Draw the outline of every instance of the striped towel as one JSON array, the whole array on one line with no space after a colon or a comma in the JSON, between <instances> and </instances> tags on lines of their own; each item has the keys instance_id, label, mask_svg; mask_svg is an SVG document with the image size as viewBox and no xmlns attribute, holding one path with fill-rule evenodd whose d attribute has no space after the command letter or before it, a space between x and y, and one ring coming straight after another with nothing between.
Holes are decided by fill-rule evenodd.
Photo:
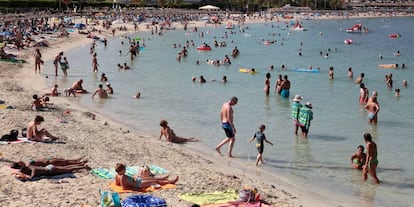
<instances>
[{"instance_id":1,"label":"striped towel","mask_svg":"<svg viewBox=\"0 0 414 207\"><path fill-rule=\"evenodd\" d=\"M116 172L114 168L109 169L105 168L97 168L91 170L92 174L104 179L114 179L116 175ZM165 174L169 172L165 169L155 165L149 165L151 173L155 175L158 174ZM126 175L133 176L137 174L138 174L140 167L138 166L127 166L126 169Z\"/></svg>"}]
</instances>

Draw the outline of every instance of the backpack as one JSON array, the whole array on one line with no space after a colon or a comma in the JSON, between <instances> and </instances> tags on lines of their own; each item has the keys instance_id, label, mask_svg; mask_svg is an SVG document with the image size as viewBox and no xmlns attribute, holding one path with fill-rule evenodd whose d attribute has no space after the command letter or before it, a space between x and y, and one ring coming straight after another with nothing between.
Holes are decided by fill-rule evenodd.
<instances>
[{"instance_id":1,"label":"backpack","mask_svg":"<svg viewBox=\"0 0 414 207\"><path fill-rule=\"evenodd\" d=\"M17 139L19 131L14 129L10 131L9 134L6 134L1 137L0 141L17 141Z\"/></svg>"}]
</instances>

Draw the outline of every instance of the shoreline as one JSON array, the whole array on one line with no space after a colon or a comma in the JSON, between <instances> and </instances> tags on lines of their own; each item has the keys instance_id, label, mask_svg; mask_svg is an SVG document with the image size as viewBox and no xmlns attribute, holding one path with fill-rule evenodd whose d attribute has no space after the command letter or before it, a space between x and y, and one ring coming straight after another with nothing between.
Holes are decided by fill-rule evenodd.
<instances>
[{"instance_id":1,"label":"shoreline","mask_svg":"<svg viewBox=\"0 0 414 207\"><path fill-rule=\"evenodd\" d=\"M299 190L279 184L280 180L273 181L278 185L266 184L260 177L250 177L239 170L227 169L223 172L217 169L225 169L227 160L223 159L213 161L199 154L188 153L188 148L177 145L171 146L164 142L155 140L156 135L143 135L138 132L129 132L128 128L98 113L97 120L93 121L82 113L86 110L66 98L58 97L52 97L52 101L58 110L50 112L33 112L24 108L30 101L31 94L50 90L47 86L47 82L42 75L32 75L33 69L33 58L29 58L29 62L21 68L15 67L21 71L17 75L12 72L4 76L0 71L1 77L6 77L19 82L6 88L4 95L1 99L7 98L6 102L19 106L15 111L11 110L1 113L6 122L1 133L7 133L10 127L23 127L37 114L45 116L46 120L43 126L58 136L62 135L66 144L60 145L38 143L34 144L8 145L1 150L2 154L1 160L13 158L27 160L27 156L44 157L56 154L56 156L66 158L76 158L76 155L86 155L89 159L92 167L113 167L118 160L127 164L136 165L144 163L153 163L169 169L174 176L178 174L181 178L176 189L155 192L154 194L166 199L169 206L189 206L188 202L180 201L176 195L181 192L199 192L200 185L205 193L216 190L223 190L227 187L232 187L236 189L241 189L244 183L257 187L263 194L263 199L272 203L276 206L314 206L333 206L325 200L320 200ZM3 191L8 188L12 194L22 195L23 205L33 199L39 205L54 206L65 192L73 192L73 188L80 190L70 197L78 204L98 205L100 201L98 189L108 189L106 180L101 180L91 174L77 173L79 179L67 179L68 183L56 183L45 180L24 183L20 187L14 188L14 184L20 185L20 181L13 180L6 169L1 168L0 173L3 177L0 181ZM84 40L74 37L73 41L42 51L45 60L50 59L61 50L65 51L88 43L89 39L84 38ZM137 152L136 148L127 144L138 141L145 147L142 152ZM68 120L69 124L54 124L53 120L63 117ZM63 199L64 202L55 206L80 206L73 203L67 203L68 199ZM33 195L17 192L20 191L28 191L26 187L36 189ZM17 206L19 202L9 202L6 198L4 205ZM50 198L39 195L43 192L49 193L57 198ZM70 109L71 115L62 115L66 108ZM117 154L117 150L121 151L126 150L125 154L131 157L123 157L123 153ZM54 187L63 188L63 192L54 192ZM7 91L14 86L23 91ZM13 195L9 197L17 199L21 197ZM222 168L210 170L218 165ZM28 152L20 154L20 149ZM109 151L96 149L101 147ZM3 78L0 85L5 85ZM238 179L231 178L232 175L238 177ZM76 146L79 144L85 144L85 146ZM122 193L121 198L127 197ZM80 203L85 197L89 198ZM32 149L38 147L42 150ZM108 121L108 125L102 124ZM115 139L121 139L120 143ZM197 178L197 174L203 178ZM214 181L220 182L214 185ZM39 201L43 198L47 201ZM43 188L52 188L47 190Z\"/></svg>"},{"instance_id":2,"label":"shoreline","mask_svg":"<svg viewBox=\"0 0 414 207\"><path fill-rule=\"evenodd\" d=\"M8 105L16 106L16 109L6 109L1 111L2 121L2 135L13 129L23 129L37 115L45 116L45 122L41 125L60 138L60 142L55 144L31 143L1 145L1 151L0 184L5 196L0 203L4 206L16 206L33 204L33 206L79 206L83 204L94 206L99 205L100 201L99 189L109 190L108 186L109 180L103 180L85 171L81 171L74 174L77 178L66 178L58 180L43 179L38 181L28 182L22 182L14 178L6 165L11 162L21 160L26 161L32 158L59 157L69 159L84 157L88 159L90 167L95 168L103 167L110 168L119 162L129 165L140 165L146 163L155 164L169 170L172 176L180 176L176 189L153 192L154 195L166 199L169 206L191 206L188 202L180 200L176 195L186 192L209 192L230 189L241 190L244 184L257 187L261 193L262 199L275 205L286 206L300 206L297 198L292 199L285 193L284 189L276 188L257 179L246 177L231 169L219 170L213 167L216 162L192 153L187 149L180 146L171 146L165 142L157 141L155 136L142 135L138 132L132 132L126 127L100 114L96 115L96 120L92 120L85 115L85 109L64 97L51 97L51 101L53 110L45 112L34 112L30 110L31 95L49 91L46 80L43 74L46 67L42 67L42 75L33 75L34 64L31 56L33 48L21 50L18 58L25 58L29 62L21 65L11 63L3 64L0 74L2 78L0 82L2 95L1 99ZM51 60L57 52L69 50L92 41L75 33L72 37L62 39L52 43L50 47L41 51L44 61ZM125 198L131 194L121 194L121 198ZM132 147L131 143L139 143ZM70 114L64 113L69 110Z\"/></svg>"}]
</instances>

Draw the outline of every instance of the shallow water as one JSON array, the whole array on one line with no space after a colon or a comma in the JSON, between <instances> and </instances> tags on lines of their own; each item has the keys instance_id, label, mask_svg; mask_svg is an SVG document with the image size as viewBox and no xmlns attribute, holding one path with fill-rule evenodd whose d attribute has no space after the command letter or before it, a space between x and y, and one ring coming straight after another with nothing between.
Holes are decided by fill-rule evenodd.
<instances>
[{"instance_id":1,"label":"shallow water","mask_svg":"<svg viewBox=\"0 0 414 207\"><path fill-rule=\"evenodd\" d=\"M168 32L162 36L145 33L131 34L131 37L143 37L147 46L132 63L129 59L127 44L121 46L121 41L127 43L127 39L120 37L110 38L108 48L98 42L97 53L100 66L98 75L92 74L89 44L65 53L70 63L69 77L49 78L50 84L58 83L61 88L69 87L75 80L83 78L85 88L91 91L98 85L101 72L105 72L116 93L108 100L91 99L88 93L74 100L83 106L116 119L136 130L158 136L160 119L166 119L179 136L201 137L203 142L187 145L208 154L213 154L215 145L224 138L224 133L220 126L219 111L222 103L236 95L240 102L234 107L235 123L237 129L235 153L241 163L253 165L256 154L255 144L247 142L260 124L267 124L265 133L275 146L266 145L264 155L266 165L263 170L285 177L298 187L349 197L364 206L412 206L414 190L414 162L410 157L414 142L411 138L414 124L412 105L414 100L411 84L413 80L414 18L363 19L363 25L371 31L367 34L348 34L345 29L355 24L356 20L303 21L303 25L309 29L305 32L289 32L283 23L253 24L242 33L235 29L236 34L229 34L227 39L223 38L225 30L224 26L216 28L199 28L205 33L203 38L196 33L186 34L182 29ZM383 183L379 186L361 182L361 172L349 168L349 158L359 144L364 144L362 134L370 131L379 147L379 162L378 175ZM358 104L359 87L346 77L349 66L353 68L355 79L360 73L365 72L364 84L371 91L378 91L381 108L378 126L367 124L367 112ZM314 117L307 141L295 136L290 116L290 101L296 93L305 97L303 102L312 101ZM197 46L204 42L213 45L214 37L219 41L226 41L227 47L214 48L209 52L199 52L193 47L189 47L189 56L179 63L175 59L179 49L174 49L171 44L193 40ZM277 74L287 74L292 83L290 99L285 99L273 94ZM240 49L242 55L232 60L233 64L217 67L205 63L206 59L223 59L225 54L230 54L235 45ZM322 68L320 74L278 70L283 63L289 68L305 68L309 65ZM377 64L406 63L408 70L378 70ZM263 90L266 72L271 72L272 89L269 97L265 96ZM387 73L393 73L394 89L388 88L382 80ZM254 75L240 73L237 69L254 67L259 73ZM192 83L191 77L202 75L208 80L206 84ZM133 68L128 71L118 71L116 64L126 62ZM328 69L331 65L335 67L335 80L328 80ZM389 39L388 34L399 32L403 36L398 39ZM278 40L277 44L265 46L261 40ZM401 98L394 97L394 90L401 87ZM142 99L131 98L138 90L142 93ZM321 57L319 52L327 53L330 47L329 58ZM408 80L408 88L402 88L402 79ZM350 38L354 43L346 46L343 41ZM229 79L228 83L219 82L224 75ZM267 69L272 63L277 69L271 71ZM398 50L403 54L397 57L392 54ZM297 55L302 41L302 56ZM382 54L382 61L377 57ZM123 55L117 53L122 49ZM198 59L202 64L196 65Z\"/></svg>"}]
</instances>

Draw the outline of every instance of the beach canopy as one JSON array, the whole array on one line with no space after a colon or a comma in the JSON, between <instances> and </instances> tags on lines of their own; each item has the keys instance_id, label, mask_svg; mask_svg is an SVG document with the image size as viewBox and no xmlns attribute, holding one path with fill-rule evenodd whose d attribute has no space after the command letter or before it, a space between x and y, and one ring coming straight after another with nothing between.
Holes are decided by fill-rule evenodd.
<instances>
[{"instance_id":1,"label":"beach canopy","mask_svg":"<svg viewBox=\"0 0 414 207\"><path fill-rule=\"evenodd\" d=\"M13 36L11 32L7 31L3 31L5 32L0 32L0 36Z\"/></svg>"},{"instance_id":2,"label":"beach canopy","mask_svg":"<svg viewBox=\"0 0 414 207\"><path fill-rule=\"evenodd\" d=\"M205 6L199 7L200 10L219 10L220 8L216 6L211 5L207 5Z\"/></svg>"},{"instance_id":3,"label":"beach canopy","mask_svg":"<svg viewBox=\"0 0 414 207\"><path fill-rule=\"evenodd\" d=\"M82 29L86 28L86 25L82 23L77 23L73 26L75 27L73 28Z\"/></svg>"}]
</instances>

